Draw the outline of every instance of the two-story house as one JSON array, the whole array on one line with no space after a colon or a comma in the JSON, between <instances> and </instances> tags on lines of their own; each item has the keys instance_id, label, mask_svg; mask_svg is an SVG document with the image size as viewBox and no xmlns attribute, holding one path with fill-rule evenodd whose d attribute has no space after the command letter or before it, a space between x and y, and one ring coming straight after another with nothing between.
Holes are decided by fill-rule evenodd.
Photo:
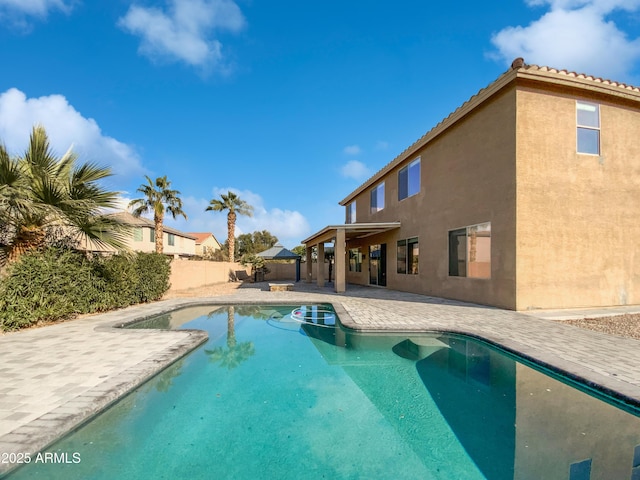
<instances>
[{"instance_id":1,"label":"two-story house","mask_svg":"<svg viewBox=\"0 0 640 480\"><path fill-rule=\"evenodd\" d=\"M335 243L335 288L344 292L347 283L371 285L519 310L640 304L640 88L563 70L526 64L517 58L510 69L483 89L340 202L346 209L346 224L328 226L305 240L308 261L313 247L323 250L326 242ZM325 284L321 273L317 283Z\"/></svg>"},{"instance_id":2,"label":"two-story house","mask_svg":"<svg viewBox=\"0 0 640 480\"><path fill-rule=\"evenodd\" d=\"M189 232L186 234L195 238L195 252L196 256L207 257L211 255L222 248L222 246L212 232Z\"/></svg>"},{"instance_id":3,"label":"two-story house","mask_svg":"<svg viewBox=\"0 0 640 480\"><path fill-rule=\"evenodd\" d=\"M140 252L155 252L155 223L151 220L141 217L136 217L130 213L122 211L111 215L130 227L130 233L126 240L126 245L129 250ZM196 253L196 241L195 237L191 235L170 227L163 225L163 254L178 258L184 258L193 257ZM85 241L82 249L102 253L116 253L116 248Z\"/></svg>"}]
</instances>

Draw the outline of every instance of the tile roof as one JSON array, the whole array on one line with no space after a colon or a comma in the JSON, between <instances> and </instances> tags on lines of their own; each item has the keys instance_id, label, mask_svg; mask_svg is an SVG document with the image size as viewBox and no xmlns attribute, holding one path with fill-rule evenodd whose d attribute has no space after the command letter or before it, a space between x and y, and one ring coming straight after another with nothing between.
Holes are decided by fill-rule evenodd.
<instances>
[{"instance_id":1,"label":"tile roof","mask_svg":"<svg viewBox=\"0 0 640 480\"><path fill-rule=\"evenodd\" d=\"M562 75L577 79L582 79L596 83L607 85L626 90L640 93L640 87L614 81L591 75L569 71L565 69L561 70L546 66L530 65L524 65L521 69L528 71L548 72L554 74Z\"/></svg>"},{"instance_id":2,"label":"tile roof","mask_svg":"<svg viewBox=\"0 0 640 480\"><path fill-rule=\"evenodd\" d=\"M188 236L189 235L195 238L196 242L196 244L200 244L204 242L207 238L212 237L215 239L215 237L212 233L208 232L188 232Z\"/></svg>"},{"instance_id":3,"label":"tile roof","mask_svg":"<svg viewBox=\"0 0 640 480\"><path fill-rule=\"evenodd\" d=\"M278 243L270 248L266 250L256 254L257 255L267 259L285 260L286 259L298 259L302 257L294 253L287 249L283 246Z\"/></svg>"},{"instance_id":4,"label":"tile roof","mask_svg":"<svg viewBox=\"0 0 640 480\"><path fill-rule=\"evenodd\" d=\"M367 188L371 187L389 171L406 160L433 139L442 133L473 110L479 105L497 93L509 84L519 78L532 80L550 84L569 86L590 90L609 95L630 99L640 102L640 87L581 73L544 66L526 64L522 58L516 58L510 68L485 88L481 89L451 113L362 184L338 203L341 205L345 205Z\"/></svg>"}]
</instances>

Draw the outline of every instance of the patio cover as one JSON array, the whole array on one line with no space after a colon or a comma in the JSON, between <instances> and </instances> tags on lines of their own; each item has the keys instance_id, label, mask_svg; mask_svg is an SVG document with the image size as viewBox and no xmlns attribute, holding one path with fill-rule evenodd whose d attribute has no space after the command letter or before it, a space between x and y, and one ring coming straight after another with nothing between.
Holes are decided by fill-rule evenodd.
<instances>
[{"instance_id":1,"label":"patio cover","mask_svg":"<svg viewBox=\"0 0 640 480\"><path fill-rule=\"evenodd\" d=\"M346 243L350 240L356 238L364 238L391 230L397 229L401 227L401 222L379 222L377 223L359 223L336 225L330 225L302 241L307 249L307 282L311 282L311 267L310 263L311 253L311 248L315 245L318 249L318 258L324 258L324 242L333 242L335 249L335 291L342 294L346 288ZM324 275L323 270L319 267L317 281L319 286L324 286Z\"/></svg>"},{"instance_id":2,"label":"patio cover","mask_svg":"<svg viewBox=\"0 0 640 480\"><path fill-rule=\"evenodd\" d=\"M345 240L349 240L355 238L363 238L390 230L400 228L401 222L379 222L377 223L358 223L338 225L330 225L302 241L303 244L317 244L321 242L333 242L337 235L337 231L343 231L345 235Z\"/></svg>"}]
</instances>

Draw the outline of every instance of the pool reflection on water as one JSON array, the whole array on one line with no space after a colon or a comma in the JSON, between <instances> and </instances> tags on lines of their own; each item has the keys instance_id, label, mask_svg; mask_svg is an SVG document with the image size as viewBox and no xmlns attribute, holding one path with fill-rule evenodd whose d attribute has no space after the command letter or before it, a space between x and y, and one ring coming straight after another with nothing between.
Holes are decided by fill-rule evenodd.
<instances>
[{"instance_id":1,"label":"pool reflection on water","mask_svg":"<svg viewBox=\"0 0 640 480\"><path fill-rule=\"evenodd\" d=\"M640 468L640 418L517 361L486 344L467 337L441 334L371 335L351 332L335 325L335 315L324 306L309 306L302 314L290 315L299 305L282 306L195 307L170 313L135 326L147 328L198 328L209 332L208 342L47 451L79 452L83 461L77 465L29 465L16 471L10 478L112 478L116 471L121 478L330 478L547 479L636 479Z\"/></svg>"}]
</instances>

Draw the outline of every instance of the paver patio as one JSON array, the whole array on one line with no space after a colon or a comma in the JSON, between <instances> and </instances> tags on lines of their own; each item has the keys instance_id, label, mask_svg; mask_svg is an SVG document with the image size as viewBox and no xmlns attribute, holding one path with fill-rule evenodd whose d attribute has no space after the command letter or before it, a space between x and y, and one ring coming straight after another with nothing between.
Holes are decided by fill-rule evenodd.
<instances>
[{"instance_id":1,"label":"paver patio","mask_svg":"<svg viewBox=\"0 0 640 480\"><path fill-rule=\"evenodd\" d=\"M464 333L479 337L581 379L640 407L640 341L581 329L549 320L506 310L377 288L350 286L345 294L335 294L328 288L320 288L312 284L296 283L294 291L270 292L267 284L249 285L227 295L205 298L174 299L83 318L50 326L7 334L0 338L0 453L36 452L42 449L205 341L206 333L197 331L122 330L116 327L124 323L185 306L201 304L301 304L309 302L331 302L343 323L350 328L369 331L446 331ZM12 466L3 463L0 467L0 475ZM576 312L561 312L570 318ZM540 311L538 316L554 316Z\"/></svg>"}]
</instances>

